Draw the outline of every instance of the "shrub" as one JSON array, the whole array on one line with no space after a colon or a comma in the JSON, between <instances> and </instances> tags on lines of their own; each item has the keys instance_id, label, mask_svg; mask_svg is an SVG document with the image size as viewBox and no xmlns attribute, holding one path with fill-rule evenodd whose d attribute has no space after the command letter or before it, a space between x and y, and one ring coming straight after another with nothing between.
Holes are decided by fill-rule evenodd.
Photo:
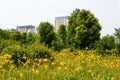
<instances>
[{"instance_id":1,"label":"shrub","mask_svg":"<svg viewBox=\"0 0 120 80\"><path fill-rule=\"evenodd\" d=\"M117 54L120 55L120 44L118 42L116 45Z\"/></svg>"},{"instance_id":2,"label":"shrub","mask_svg":"<svg viewBox=\"0 0 120 80\"><path fill-rule=\"evenodd\" d=\"M43 44L37 43L35 43L29 46L28 47L29 52L31 56L31 58L35 59L42 58L46 58L50 59L51 56L52 58L52 50L47 47Z\"/></svg>"},{"instance_id":3,"label":"shrub","mask_svg":"<svg viewBox=\"0 0 120 80\"><path fill-rule=\"evenodd\" d=\"M60 51L65 48L64 44L59 40L61 39L57 39L55 42L55 39L52 43L52 49L56 51Z\"/></svg>"},{"instance_id":4,"label":"shrub","mask_svg":"<svg viewBox=\"0 0 120 80\"><path fill-rule=\"evenodd\" d=\"M3 54L11 54L12 55L11 60L13 60L13 61L16 66L20 66L18 65L25 63L27 60L28 54L27 50L22 47L19 45L15 45L17 44L6 47L2 53Z\"/></svg>"},{"instance_id":5,"label":"shrub","mask_svg":"<svg viewBox=\"0 0 120 80\"><path fill-rule=\"evenodd\" d=\"M3 50L3 49L13 44L17 44L15 41L11 40L0 40L0 54Z\"/></svg>"},{"instance_id":6,"label":"shrub","mask_svg":"<svg viewBox=\"0 0 120 80\"><path fill-rule=\"evenodd\" d=\"M117 49L112 49L111 52L113 56L118 56L118 53Z\"/></svg>"},{"instance_id":7,"label":"shrub","mask_svg":"<svg viewBox=\"0 0 120 80\"><path fill-rule=\"evenodd\" d=\"M108 51L111 51L109 50L115 49L115 40L114 36L111 35L107 35L103 37L97 42L97 52L103 54L101 55L110 54L112 53Z\"/></svg>"},{"instance_id":8,"label":"shrub","mask_svg":"<svg viewBox=\"0 0 120 80\"><path fill-rule=\"evenodd\" d=\"M116 50L118 51L118 55L120 55L120 28L116 29L118 28L115 28L115 34L114 32L115 38L116 42L115 40L116 46Z\"/></svg>"}]
</instances>

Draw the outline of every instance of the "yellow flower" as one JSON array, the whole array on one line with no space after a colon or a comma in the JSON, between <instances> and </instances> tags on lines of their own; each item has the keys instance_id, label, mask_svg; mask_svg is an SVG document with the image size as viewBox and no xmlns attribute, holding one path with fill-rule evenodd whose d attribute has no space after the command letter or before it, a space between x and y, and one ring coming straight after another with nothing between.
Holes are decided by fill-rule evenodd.
<instances>
[{"instance_id":1,"label":"yellow flower","mask_svg":"<svg viewBox=\"0 0 120 80\"><path fill-rule=\"evenodd\" d=\"M42 59L38 59L39 64L42 63Z\"/></svg>"},{"instance_id":2,"label":"yellow flower","mask_svg":"<svg viewBox=\"0 0 120 80\"><path fill-rule=\"evenodd\" d=\"M32 70L34 73L35 70L33 66Z\"/></svg>"},{"instance_id":3,"label":"yellow flower","mask_svg":"<svg viewBox=\"0 0 120 80\"><path fill-rule=\"evenodd\" d=\"M55 61L54 63L53 61L51 65L53 66L56 65Z\"/></svg>"},{"instance_id":4,"label":"yellow flower","mask_svg":"<svg viewBox=\"0 0 120 80\"><path fill-rule=\"evenodd\" d=\"M70 77L73 77L73 74L70 74Z\"/></svg>"},{"instance_id":5,"label":"yellow flower","mask_svg":"<svg viewBox=\"0 0 120 80\"><path fill-rule=\"evenodd\" d=\"M61 62L60 65L64 66L66 63L65 62Z\"/></svg>"},{"instance_id":6,"label":"yellow flower","mask_svg":"<svg viewBox=\"0 0 120 80\"><path fill-rule=\"evenodd\" d=\"M25 56L23 56L23 59L27 59L27 57Z\"/></svg>"},{"instance_id":7,"label":"yellow flower","mask_svg":"<svg viewBox=\"0 0 120 80\"><path fill-rule=\"evenodd\" d=\"M91 67L94 67L96 65L92 64L91 63Z\"/></svg>"},{"instance_id":8,"label":"yellow flower","mask_svg":"<svg viewBox=\"0 0 120 80\"><path fill-rule=\"evenodd\" d=\"M4 62L0 63L3 65L6 63Z\"/></svg>"},{"instance_id":9,"label":"yellow flower","mask_svg":"<svg viewBox=\"0 0 120 80\"><path fill-rule=\"evenodd\" d=\"M77 71L82 70L82 66L80 66L75 69Z\"/></svg>"},{"instance_id":10,"label":"yellow flower","mask_svg":"<svg viewBox=\"0 0 120 80\"><path fill-rule=\"evenodd\" d=\"M115 80L115 77L112 77L111 80Z\"/></svg>"},{"instance_id":11,"label":"yellow flower","mask_svg":"<svg viewBox=\"0 0 120 80\"><path fill-rule=\"evenodd\" d=\"M45 62L48 62L50 60L46 58L42 60Z\"/></svg>"},{"instance_id":12,"label":"yellow flower","mask_svg":"<svg viewBox=\"0 0 120 80\"><path fill-rule=\"evenodd\" d=\"M35 74L39 74L39 71L37 70L35 70Z\"/></svg>"},{"instance_id":13,"label":"yellow flower","mask_svg":"<svg viewBox=\"0 0 120 80\"><path fill-rule=\"evenodd\" d=\"M85 63L85 61L82 61L82 63Z\"/></svg>"},{"instance_id":14,"label":"yellow flower","mask_svg":"<svg viewBox=\"0 0 120 80\"><path fill-rule=\"evenodd\" d=\"M10 70L12 70L16 67L13 65L12 65L10 66Z\"/></svg>"},{"instance_id":15,"label":"yellow flower","mask_svg":"<svg viewBox=\"0 0 120 80\"><path fill-rule=\"evenodd\" d=\"M91 73L92 73L92 69L91 71L90 69L86 72Z\"/></svg>"},{"instance_id":16,"label":"yellow flower","mask_svg":"<svg viewBox=\"0 0 120 80\"><path fill-rule=\"evenodd\" d=\"M23 75L21 72L19 75L22 79Z\"/></svg>"},{"instance_id":17,"label":"yellow flower","mask_svg":"<svg viewBox=\"0 0 120 80\"><path fill-rule=\"evenodd\" d=\"M68 67L65 67L66 72L68 69L69 71Z\"/></svg>"},{"instance_id":18,"label":"yellow flower","mask_svg":"<svg viewBox=\"0 0 120 80\"><path fill-rule=\"evenodd\" d=\"M4 68L3 70L2 68L2 72L5 72Z\"/></svg>"},{"instance_id":19,"label":"yellow flower","mask_svg":"<svg viewBox=\"0 0 120 80\"><path fill-rule=\"evenodd\" d=\"M60 67L59 66L57 70L59 71L63 68Z\"/></svg>"},{"instance_id":20,"label":"yellow flower","mask_svg":"<svg viewBox=\"0 0 120 80\"><path fill-rule=\"evenodd\" d=\"M48 65L45 65L44 68L47 69L48 67Z\"/></svg>"},{"instance_id":21,"label":"yellow flower","mask_svg":"<svg viewBox=\"0 0 120 80\"><path fill-rule=\"evenodd\" d=\"M9 54L5 54L4 57L6 59L10 59L12 56Z\"/></svg>"}]
</instances>

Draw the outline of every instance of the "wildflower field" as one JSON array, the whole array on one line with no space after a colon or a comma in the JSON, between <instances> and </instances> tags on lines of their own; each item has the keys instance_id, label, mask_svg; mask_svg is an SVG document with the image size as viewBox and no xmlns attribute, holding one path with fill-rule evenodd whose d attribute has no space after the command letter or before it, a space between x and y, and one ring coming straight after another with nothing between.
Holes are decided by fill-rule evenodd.
<instances>
[{"instance_id":1,"label":"wildflower field","mask_svg":"<svg viewBox=\"0 0 120 80\"><path fill-rule=\"evenodd\" d=\"M25 56L22 57L27 60L25 63L20 63L23 65L17 66L15 65L11 59L12 56L9 54L0 55L0 80L120 80L120 59L119 57L111 56L101 56L97 54L96 53L95 51L91 50L92 51L87 51L83 50L83 51L78 50L71 52L69 50L65 49L60 52L55 52L52 60L45 58L40 58L36 59L33 61Z\"/></svg>"}]
</instances>

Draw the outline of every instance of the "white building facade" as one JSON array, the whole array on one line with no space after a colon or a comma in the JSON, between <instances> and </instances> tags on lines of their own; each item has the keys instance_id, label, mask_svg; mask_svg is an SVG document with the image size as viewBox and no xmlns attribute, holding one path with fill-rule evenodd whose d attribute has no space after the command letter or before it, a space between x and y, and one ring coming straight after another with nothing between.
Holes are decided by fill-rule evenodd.
<instances>
[{"instance_id":1,"label":"white building facade","mask_svg":"<svg viewBox=\"0 0 120 80\"><path fill-rule=\"evenodd\" d=\"M35 26L29 25L25 25L27 26L19 26L15 27L18 29L16 30L22 33L25 33L23 32L28 33L30 32L35 33Z\"/></svg>"},{"instance_id":2,"label":"white building facade","mask_svg":"<svg viewBox=\"0 0 120 80\"><path fill-rule=\"evenodd\" d=\"M58 31L58 29L60 26L60 25L64 24L62 25L68 26L68 16L62 16L60 17L55 17L55 31Z\"/></svg>"}]
</instances>

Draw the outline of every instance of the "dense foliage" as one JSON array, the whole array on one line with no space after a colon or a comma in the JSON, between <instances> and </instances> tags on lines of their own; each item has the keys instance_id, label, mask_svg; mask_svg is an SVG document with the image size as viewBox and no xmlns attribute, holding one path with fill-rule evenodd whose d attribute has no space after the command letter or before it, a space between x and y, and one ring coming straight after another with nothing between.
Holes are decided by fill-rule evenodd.
<instances>
[{"instance_id":1,"label":"dense foliage","mask_svg":"<svg viewBox=\"0 0 120 80\"><path fill-rule=\"evenodd\" d=\"M60 26L57 33L56 34L56 41L55 39L52 43L52 48L55 50L59 51L65 48L66 48L66 36L67 38L66 26L64 25L60 25Z\"/></svg>"},{"instance_id":2,"label":"dense foliage","mask_svg":"<svg viewBox=\"0 0 120 80\"><path fill-rule=\"evenodd\" d=\"M90 11L86 10L82 9L84 10L76 9L71 15L70 17L69 15L68 21L68 25L69 23L68 28L68 44L73 45L75 47L80 48L78 49L83 49L87 47L90 48L92 48L96 41L98 41L100 38L100 33L101 27L98 21L98 20Z\"/></svg>"},{"instance_id":3,"label":"dense foliage","mask_svg":"<svg viewBox=\"0 0 120 80\"><path fill-rule=\"evenodd\" d=\"M103 55L106 54L106 51L109 50L115 49L115 40L114 36L110 35L107 35L103 37L98 41L100 42L97 42L97 49L98 53L102 53Z\"/></svg>"},{"instance_id":4,"label":"dense foliage","mask_svg":"<svg viewBox=\"0 0 120 80\"><path fill-rule=\"evenodd\" d=\"M28 53L26 49L25 48L20 46L21 45L12 45L7 47L6 47L2 53L2 55L5 54L10 54L12 56L11 59L12 61L13 59L13 63L17 66L18 66L26 62L27 59L23 57L26 56L28 57Z\"/></svg>"},{"instance_id":5,"label":"dense foliage","mask_svg":"<svg viewBox=\"0 0 120 80\"><path fill-rule=\"evenodd\" d=\"M66 26L64 25L60 25L59 29L58 30L58 37L59 37L61 42L62 42L65 47L66 45Z\"/></svg>"},{"instance_id":6,"label":"dense foliage","mask_svg":"<svg viewBox=\"0 0 120 80\"><path fill-rule=\"evenodd\" d=\"M115 44L116 42L116 48L119 53L120 53L120 28L116 29L115 30L115 34L114 34L116 39Z\"/></svg>"},{"instance_id":7,"label":"dense foliage","mask_svg":"<svg viewBox=\"0 0 120 80\"><path fill-rule=\"evenodd\" d=\"M9 33L8 31L0 29L0 39L9 39L10 38Z\"/></svg>"},{"instance_id":8,"label":"dense foliage","mask_svg":"<svg viewBox=\"0 0 120 80\"><path fill-rule=\"evenodd\" d=\"M45 43L45 45L51 46L52 41L55 40L55 34L53 26L48 22L42 22L41 24L40 22L39 29L39 33L40 41L41 43Z\"/></svg>"}]
</instances>

